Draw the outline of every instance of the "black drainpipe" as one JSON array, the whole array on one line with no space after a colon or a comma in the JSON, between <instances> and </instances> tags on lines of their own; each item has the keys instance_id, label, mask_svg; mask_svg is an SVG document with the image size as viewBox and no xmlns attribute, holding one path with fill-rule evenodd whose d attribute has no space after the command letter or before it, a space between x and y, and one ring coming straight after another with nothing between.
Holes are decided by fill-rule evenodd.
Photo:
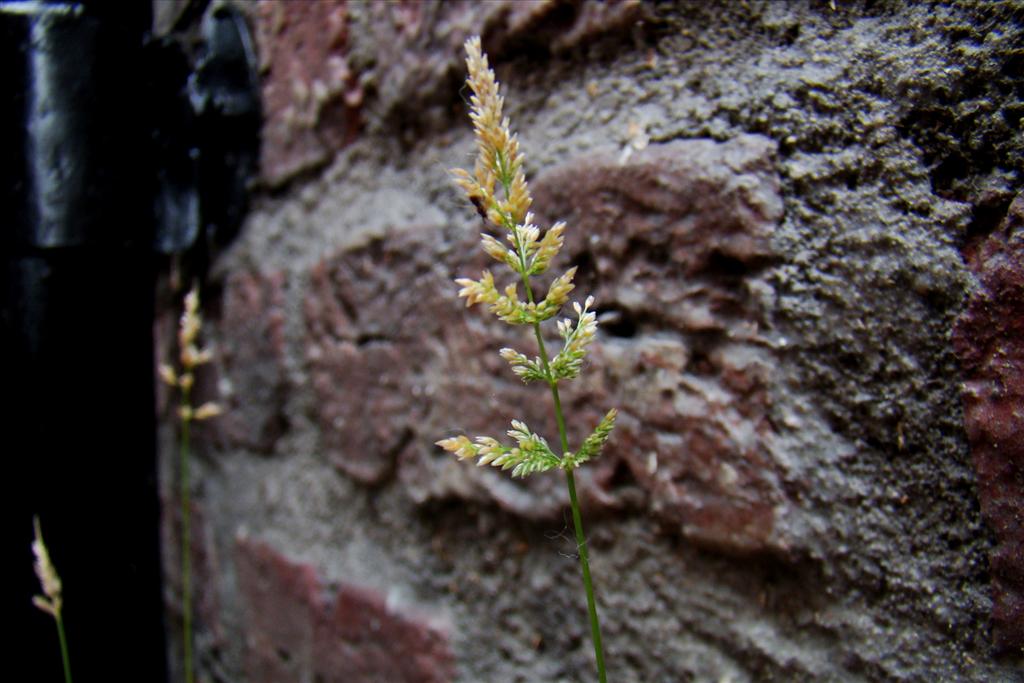
<instances>
[{"instance_id":1,"label":"black drainpipe","mask_svg":"<svg viewBox=\"0 0 1024 683\"><path fill-rule=\"evenodd\" d=\"M203 152L205 140L229 114L217 109L217 93L203 93L203 65L217 60L202 54L191 76L182 49L149 41L150 3L136 2L0 3L0 360L3 364L0 451L4 456L3 553L16 580L4 589L4 671L22 680L63 680L53 620L32 606L30 597L39 592L30 554L33 515L39 515L48 546L64 583L64 618L76 681L167 681L167 653L159 542L160 518L156 473L153 322L155 282L170 253L205 254L216 237L234 232L244 210L244 181L255 161L258 97L246 113L244 152L217 150L220 167ZM229 209L203 197L203 186L218 174L230 179L231 186L205 190L230 200ZM219 14L237 29L242 21L229 8ZM242 70L251 96L254 72Z\"/></svg>"}]
</instances>

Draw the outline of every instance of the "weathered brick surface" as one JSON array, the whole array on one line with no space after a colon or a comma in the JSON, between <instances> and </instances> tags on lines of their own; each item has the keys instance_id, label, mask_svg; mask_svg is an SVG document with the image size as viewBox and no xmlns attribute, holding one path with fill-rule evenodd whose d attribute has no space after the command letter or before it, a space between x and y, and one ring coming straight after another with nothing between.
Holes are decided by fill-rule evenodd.
<instances>
[{"instance_id":1,"label":"weathered brick surface","mask_svg":"<svg viewBox=\"0 0 1024 683\"><path fill-rule=\"evenodd\" d=\"M631 29L645 14L643 4L636 0L613 0L598 3L576 0L560 3L513 0L495 4L489 16L484 17L483 25L489 28L482 33L488 53L499 56L511 50L521 49L524 43L557 53L563 53L604 35Z\"/></svg>"},{"instance_id":2,"label":"weathered brick surface","mask_svg":"<svg viewBox=\"0 0 1024 683\"><path fill-rule=\"evenodd\" d=\"M790 541L777 529L776 518L789 504L781 490L779 459L767 415L770 405L770 342L757 331L762 318L748 282L773 257L769 239L781 213L770 142L750 135L725 144L695 140L651 147L623 165L615 155L591 155L545 175L537 183L535 208L547 218L564 217L572 227L561 265L579 264L581 291L595 293L605 324L591 359L592 370L564 388L573 443L584 437L607 408L617 403L624 414L603 464L582 476L585 500L605 508L637 503L637 486L646 493L651 508L678 525L688 538L730 551L787 551ZM358 480L379 484L401 461L401 477L414 499L488 495L504 508L534 518L558 516L565 503L561 482L552 476L513 482L493 470L469 467L432 451L431 442L452 432L502 434L511 418L520 418L552 439L556 434L544 391L520 384L494 352L505 344L531 350L529 335L496 322L481 310L466 311L454 297L453 275L477 275L486 264L473 237L449 242L438 228L412 228L323 262L313 271L306 309L309 358L323 439L332 462Z\"/></svg>"},{"instance_id":3,"label":"weathered brick surface","mask_svg":"<svg viewBox=\"0 0 1024 683\"><path fill-rule=\"evenodd\" d=\"M605 314L604 342L592 362L604 372L600 378L585 378L584 392L567 389L574 411L593 410L617 400L626 414L610 453L623 459L651 498L651 508L680 525L685 535L695 541L737 552L764 550L787 551L791 541L778 533L776 517L792 504L782 492L780 462L768 417L771 401L771 341L758 331L766 317L751 292L757 273L774 259L770 238L783 212L771 141L748 135L724 144L701 140L658 145L631 156L625 165L616 154L590 156L545 174L535 182L536 210L545 223L560 217L569 222L567 249L574 262L586 264L579 281L583 291L593 292Z\"/></svg>"},{"instance_id":4,"label":"weathered brick surface","mask_svg":"<svg viewBox=\"0 0 1024 683\"><path fill-rule=\"evenodd\" d=\"M236 573L246 614L245 643L247 651L246 663L249 676L253 682L298 681L311 679L315 621L321 602L319 582L313 566L292 563L266 545L242 539L236 545Z\"/></svg>"},{"instance_id":5,"label":"weathered brick surface","mask_svg":"<svg viewBox=\"0 0 1024 683\"><path fill-rule=\"evenodd\" d=\"M952 339L966 378L963 394L965 425L977 474L982 511L998 541L989 561L992 578L994 641L999 650L1024 653L1024 195L1018 195L1002 225L979 246L968 262L979 279L978 287L956 325Z\"/></svg>"},{"instance_id":6,"label":"weathered brick surface","mask_svg":"<svg viewBox=\"0 0 1024 683\"><path fill-rule=\"evenodd\" d=\"M452 432L500 435L515 415L554 441L548 395L515 379L495 350L509 344L531 353L530 335L460 306L452 279L495 266L478 252L471 207L460 204L443 171L471 160L460 44L479 33L509 97L508 113L521 136L541 224L563 217L570 225L564 261L580 266L578 295L597 294L602 324L588 367L563 393L575 443L612 404L624 411L605 455L578 475L611 675L615 681L1014 681L1019 673L1018 469L1015 450L1017 378L1016 243L1004 231L988 242L972 278L957 247L988 229L1024 173L1015 80L1023 30L1010 3L831 3L359 2L284 2L285 22L275 23L267 2L254 11L267 80L280 88L267 106L264 182L277 187L254 202L254 216L216 272L261 268L286 272L288 314L285 368L303 383L288 388L286 435L271 446L274 458L251 457L264 447L223 442L225 452L197 460L218 539L232 539L243 527L254 537L288 539L289 553L238 549L239 570L220 579L225 647L202 650L203 674L216 680L315 680L316 667L381 669L351 661L377 647L328 624L337 606L326 575L370 575L378 569L452 618L457 681L562 681L594 678L563 484L558 475L513 482L503 473L458 462L432 444ZM968 381L964 402L948 333L977 282L983 284L955 335ZM292 553L338 559L340 566L304 570ZM254 334L239 322L237 331L211 335L227 349ZM353 610L375 613L374 599L352 595ZM253 312L273 297L253 293Z\"/></svg>"},{"instance_id":7,"label":"weathered brick surface","mask_svg":"<svg viewBox=\"0 0 1024 683\"><path fill-rule=\"evenodd\" d=\"M293 561L264 543L241 538L236 542L236 569L246 617L247 663L249 678L252 682L320 681L327 683L443 683L453 679L453 660L445 634L414 614L396 612L386 604L384 597L371 590L347 584L328 588L313 566Z\"/></svg>"},{"instance_id":8,"label":"weathered brick surface","mask_svg":"<svg viewBox=\"0 0 1024 683\"><path fill-rule=\"evenodd\" d=\"M300 171L320 165L356 133L362 94L347 60L349 40L349 17L345 0L324 0L316 2L282 2L278 0L263 0L256 5L254 19L262 73L264 118L261 161L263 178L270 184L279 184Z\"/></svg>"},{"instance_id":9,"label":"weathered brick surface","mask_svg":"<svg viewBox=\"0 0 1024 683\"><path fill-rule=\"evenodd\" d=\"M423 359L418 335L430 333L416 327L420 322L416 316L404 317L418 300L408 292L420 292L423 284L410 277L409 267L389 269L424 257L421 243L406 244L406 252L395 242L385 248L379 240L365 250L356 250L335 261L322 263L313 270L305 310L308 333L307 354L324 452L336 467L364 483L379 483L392 474L398 454L407 443L412 425L424 414L425 399L411 394L415 365Z\"/></svg>"},{"instance_id":10,"label":"weathered brick surface","mask_svg":"<svg viewBox=\"0 0 1024 683\"><path fill-rule=\"evenodd\" d=\"M522 406L521 418L549 432L555 428L545 403L536 400L536 391L509 375L506 364L494 352L502 345L523 339L495 321L467 310L455 296L454 274L477 272L488 265L475 237L450 238L437 226L416 226L323 260L313 271L305 307L307 332L306 349L324 453L337 468L364 483L381 483L397 469L412 497L419 501L456 494L472 498L492 498L505 508L530 517L549 517L561 509L560 484L539 476L523 482L509 482L506 475L458 464L441 453L432 442L459 428L475 433L504 431L512 417L507 406Z\"/></svg>"},{"instance_id":11,"label":"weathered brick surface","mask_svg":"<svg viewBox=\"0 0 1024 683\"><path fill-rule=\"evenodd\" d=\"M536 0L498 0L487 2L388 2L350 3L345 0L320 0L313 2L261 0L253 13L262 70L265 124L263 129L262 176L269 185L279 185L303 171L321 166L360 131L364 118L401 119L418 128L426 125L432 103L454 103L458 87L452 88L451 75L461 68L461 46L474 30L483 32L484 46L493 57L526 48L564 53L608 34L627 33L644 17L644 5L633 0L617 0L599 3L578 1L553 3Z\"/></svg>"},{"instance_id":12,"label":"weathered brick surface","mask_svg":"<svg viewBox=\"0 0 1024 683\"><path fill-rule=\"evenodd\" d=\"M226 410L212 425L218 436L228 448L244 448L265 453L271 452L277 439L286 427L284 409L287 396L286 376L284 366L285 341L284 336L284 275L280 272L265 274L249 271L235 271L228 277L222 302L220 329L224 342L216 349L217 365L227 382L216 395Z\"/></svg>"}]
</instances>

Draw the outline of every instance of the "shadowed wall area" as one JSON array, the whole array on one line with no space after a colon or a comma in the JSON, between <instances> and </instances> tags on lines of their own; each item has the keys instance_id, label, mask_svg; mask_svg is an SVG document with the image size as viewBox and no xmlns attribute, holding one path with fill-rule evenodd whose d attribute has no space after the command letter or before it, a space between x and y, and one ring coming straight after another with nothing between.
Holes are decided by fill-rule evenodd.
<instances>
[{"instance_id":1,"label":"shadowed wall area","mask_svg":"<svg viewBox=\"0 0 1024 683\"><path fill-rule=\"evenodd\" d=\"M461 45L478 33L507 97L506 110L520 139L539 225L565 220L567 241L552 272L576 265L579 290L596 295L599 329L584 374L562 393L574 443L614 405L619 422L600 459L578 472L610 681L1019 681L1024 648L1024 286L1022 88L1024 6L1013 2L465 2L325 2L265 2L244 6L258 49L264 115L260 172L250 212L236 240L213 260L204 287L205 333L217 356L197 379L197 400L217 400L226 413L195 427L192 510L196 653L200 674L210 681L569 682L596 680L567 497L558 477L519 479L459 462L433 444L454 433L489 434L505 429L510 411L556 442L548 395L518 381L496 351L532 340L457 300L455 277L476 277L488 263L476 247L483 224L448 176L474 157ZM160 403L166 596L173 622L178 598L174 403L164 394ZM177 300L167 296L156 324L160 359L172 357ZM179 32L201 17L173 13L193 3L167 3L162 20Z\"/></svg>"}]
</instances>

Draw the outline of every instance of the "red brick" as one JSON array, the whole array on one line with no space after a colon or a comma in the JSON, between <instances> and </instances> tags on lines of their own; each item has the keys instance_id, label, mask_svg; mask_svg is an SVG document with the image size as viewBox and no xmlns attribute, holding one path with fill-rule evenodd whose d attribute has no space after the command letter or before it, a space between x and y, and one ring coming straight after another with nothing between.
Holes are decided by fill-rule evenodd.
<instances>
[{"instance_id":1,"label":"red brick","mask_svg":"<svg viewBox=\"0 0 1024 683\"><path fill-rule=\"evenodd\" d=\"M281 682L316 680L325 683L441 683L454 679L454 661L445 634L420 616L409 612L400 612L388 606L383 596L368 588L342 583L333 594L313 566L291 560L266 544L242 538L236 544L236 567L246 615L248 670L251 681Z\"/></svg>"},{"instance_id":2,"label":"red brick","mask_svg":"<svg viewBox=\"0 0 1024 683\"><path fill-rule=\"evenodd\" d=\"M528 2L515 0L497 4L482 24L490 29L483 32L484 50L492 56L512 51L519 45L526 43L542 46L556 54L566 52L609 34L627 33L645 17L645 5L637 0L611 0L604 2L589 2L582 0L558 3L538 1Z\"/></svg>"},{"instance_id":3,"label":"red brick","mask_svg":"<svg viewBox=\"0 0 1024 683\"><path fill-rule=\"evenodd\" d=\"M652 146L621 163L617 153L595 154L546 173L534 182L535 208L543 224L562 218L569 223L566 248L575 260L589 265L580 273L581 290L594 293L598 306L610 312L591 362L603 373L583 375L580 385L566 388L571 412L595 423L600 406L617 403L624 414L608 449L609 460L620 459L649 497L649 506L694 542L729 552L789 552L795 541L779 526L779 517L795 506L782 490L783 459L767 416L772 404L772 363L769 340L757 331L767 323L759 303L751 294L747 283L775 258L770 238L783 213L772 143L755 135L723 143L698 140ZM597 497L615 498L614 489Z\"/></svg>"},{"instance_id":4,"label":"red brick","mask_svg":"<svg viewBox=\"0 0 1024 683\"><path fill-rule=\"evenodd\" d=\"M452 478L469 477L473 483L454 484L463 495L491 499L518 513L533 517L557 515L561 505L559 484L541 476L525 482L509 482L505 474L460 465L437 453L432 443L454 429L504 431L510 418L507 406L524 406L520 416L539 428L555 429L548 407L537 398L536 388L509 379L505 362L494 353L500 346L523 338L502 324L467 310L455 295L454 272L477 272L487 264L475 237L462 238L453 245L436 226L417 226L327 258L312 271L306 303L306 349L324 452L337 468L361 482L376 484L391 478L400 462L402 480L416 500L452 495ZM454 260L467 266L445 266ZM442 474L430 471L440 466Z\"/></svg>"},{"instance_id":5,"label":"red brick","mask_svg":"<svg viewBox=\"0 0 1024 683\"><path fill-rule=\"evenodd\" d=\"M510 0L430 4L414 1L349 4L346 0L319 0L315 2L261 0L253 13L262 70L264 118L261 177L270 185L281 185L299 173L322 166L357 135L365 119L388 120L404 134L431 121L447 126L457 87L452 89L452 74L464 72L462 45L471 34L482 34L485 49L495 60L504 60L526 49L564 53L607 35L628 35L646 14L643 3L632 1L550 3L533 0Z\"/></svg>"},{"instance_id":6,"label":"red brick","mask_svg":"<svg viewBox=\"0 0 1024 683\"><path fill-rule=\"evenodd\" d=\"M396 338L402 321L392 312L399 302L415 303L407 294L395 298L395 289L403 284L403 272L376 272L376 268L361 251L357 250L331 263L323 262L313 270L305 308L309 335L306 348L324 452L336 467L359 481L372 484L386 480L393 472L397 456L408 440L411 426L422 411L410 394L415 368L414 357L422 352L415 337ZM371 289L376 286L391 287L375 293ZM381 283L381 276L389 276L390 284ZM361 266L371 266L370 271L362 270Z\"/></svg>"},{"instance_id":7,"label":"red brick","mask_svg":"<svg viewBox=\"0 0 1024 683\"><path fill-rule=\"evenodd\" d=\"M312 680L314 631L316 615L322 609L318 577L313 567L294 563L264 544L241 539L236 544L236 571L241 595L244 601L247 675L252 683Z\"/></svg>"},{"instance_id":8,"label":"red brick","mask_svg":"<svg viewBox=\"0 0 1024 683\"><path fill-rule=\"evenodd\" d=\"M319 0L315 2L283 2L279 0L260 0L254 11L255 31L263 75L262 94L264 113L261 159L263 179L271 185L280 184L300 171L319 166L329 161L335 151L352 139L358 128L362 92L348 62L349 20L346 0Z\"/></svg>"},{"instance_id":9,"label":"red brick","mask_svg":"<svg viewBox=\"0 0 1024 683\"><path fill-rule=\"evenodd\" d=\"M1024 653L1024 197L1023 193L1015 199L1003 224L981 244L969 262L978 279L978 286L955 325L952 340L965 376L963 398L965 426L977 475L982 513L996 535L997 543L990 560L993 601L993 636L997 650Z\"/></svg>"},{"instance_id":10,"label":"red brick","mask_svg":"<svg viewBox=\"0 0 1024 683\"><path fill-rule=\"evenodd\" d=\"M229 277L225 286L219 330L222 342L215 350L218 367L230 385L229 395L215 398L225 406L225 413L209 424L228 448L243 448L270 454L285 427L284 409L287 398L287 379L284 367L285 348L284 329L284 275L280 272L265 274L249 271L235 271Z\"/></svg>"}]
</instances>

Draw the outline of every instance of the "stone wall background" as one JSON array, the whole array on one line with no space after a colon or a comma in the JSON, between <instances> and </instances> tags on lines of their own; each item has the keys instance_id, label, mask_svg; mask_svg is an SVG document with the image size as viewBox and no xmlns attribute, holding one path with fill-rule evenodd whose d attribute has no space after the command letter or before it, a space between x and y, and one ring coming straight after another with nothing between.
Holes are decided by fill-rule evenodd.
<instances>
[{"instance_id":1,"label":"stone wall background","mask_svg":"<svg viewBox=\"0 0 1024 683\"><path fill-rule=\"evenodd\" d=\"M461 305L451 279L479 273L478 218L450 183L446 169L472 162L460 44L478 32L503 85L541 220L570 224L562 266L577 265L580 296L596 294L602 325L584 377L564 390L569 420L578 436L615 404L623 415L602 460L586 469L580 483L611 681L811 681L1024 680L1024 527L1022 523L1022 203L1012 205L1024 169L1021 83L1024 7L1015 2L733 2L729 3L261 2L248 6L260 52L266 118L260 186L243 234L214 264L205 293L210 337L221 353L201 386L229 406L228 415L203 427L194 476L199 655L207 681L588 681L595 675L564 490L557 475L520 482L456 462L432 444L455 431L498 434L514 416L552 434L547 394L515 380L495 351L510 342L527 351L530 340ZM173 433L163 429L169 605L176 597ZM157 330L167 348L175 315L169 301Z\"/></svg>"}]
</instances>

